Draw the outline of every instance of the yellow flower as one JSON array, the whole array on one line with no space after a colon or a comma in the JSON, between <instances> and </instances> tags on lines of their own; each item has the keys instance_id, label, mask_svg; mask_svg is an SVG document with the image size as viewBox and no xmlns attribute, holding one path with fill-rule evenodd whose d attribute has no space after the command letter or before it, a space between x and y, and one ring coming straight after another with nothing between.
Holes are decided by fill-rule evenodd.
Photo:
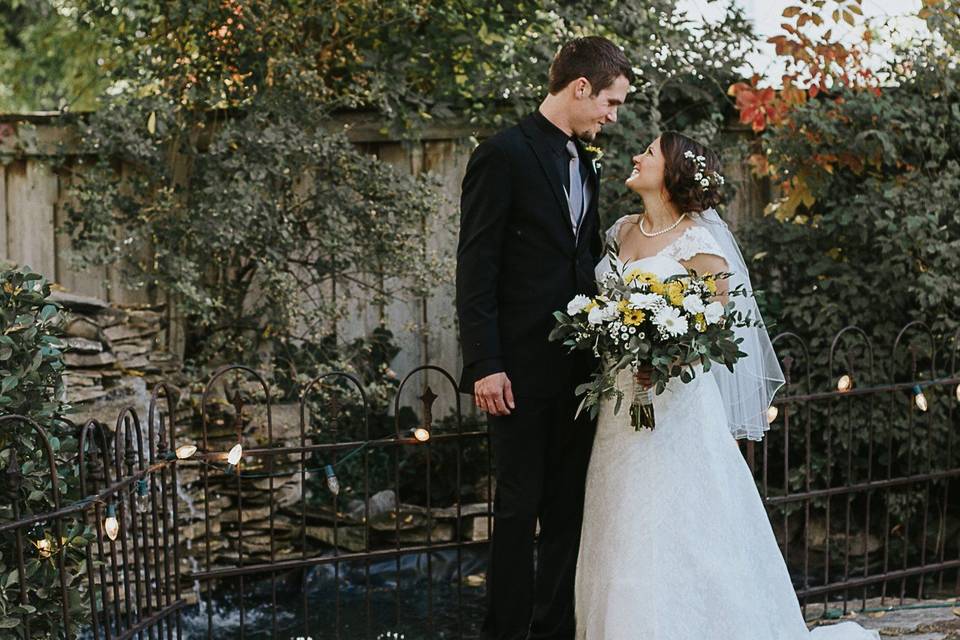
<instances>
[{"instance_id":1,"label":"yellow flower","mask_svg":"<svg viewBox=\"0 0 960 640\"><path fill-rule=\"evenodd\" d=\"M717 290L716 280L711 276L709 276L704 279L704 283L707 289L711 294L715 294Z\"/></svg>"},{"instance_id":2,"label":"yellow flower","mask_svg":"<svg viewBox=\"0 0 960 640\"><path fill-rule=\"evenodd\" d=\"M682 306L684 295L684 288L681 282L677 281L672 281L666 285L666 295L670 303L675 306Z\"/></svg>"},{"instance_id":3,"label":"yellow flower","mask_svg":"<svg viewBox=\"0 0 960 640\"><path fill-rule=\"evenodd\" d=\"M584 307L583 312L585 313L589 313L590 311L598 306L598 302L594 299L593 299Z\"/></svg>"},{"instance_id":4,"label":"yellow flower","mask_svg":"<svg viewBox=\"0 0 960 640\"><path fill-rule=\"evenodd\" d=\"M706 331L706 323L705 316L702 312L695 315L695 325L696 329L700 332Z\"/></svg>"},{"instance_id":5,"label":"yellow flower","mask_svg":"<svg viewBox=\"0 0 960 640\"><path fill-rule=\"evenodd\" d=\"M660 295L664 295L666 291L666 286L659 282L655 282L650 284L650 291L655 294Z\"/></svg>"},{"instance_id":6,"label":"yellow flower","mask_svg":"<svg viewBox=\"0 0 960 640\"><path fill-rule=\"evenodd\" d=\"M632 309L628 309L624 312L623 323L627 325L634 326L641 325L644 321L646 316L642 310Z\"/></svg>"}]
</instances>

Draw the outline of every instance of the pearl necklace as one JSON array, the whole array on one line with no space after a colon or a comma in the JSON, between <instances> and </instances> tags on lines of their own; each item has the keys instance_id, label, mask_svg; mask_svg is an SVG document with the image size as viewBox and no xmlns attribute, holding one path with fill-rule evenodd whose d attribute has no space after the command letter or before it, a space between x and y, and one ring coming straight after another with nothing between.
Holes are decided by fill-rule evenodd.
<instances>
[{"instance_id":1,"label":"pearl necklace","mask_svg":"<svg viewBox=\"0 0 960 640\"><path fill-rule=\"evenodd\" d=\"M686 218L687 214L683 213L673 224L659 231L650 233L644 229L643 224L646 216L645 215L641 217L638 225L642 234L647 237L655 237L666 233L674 229Z\"/></svg>"}]
</instances>

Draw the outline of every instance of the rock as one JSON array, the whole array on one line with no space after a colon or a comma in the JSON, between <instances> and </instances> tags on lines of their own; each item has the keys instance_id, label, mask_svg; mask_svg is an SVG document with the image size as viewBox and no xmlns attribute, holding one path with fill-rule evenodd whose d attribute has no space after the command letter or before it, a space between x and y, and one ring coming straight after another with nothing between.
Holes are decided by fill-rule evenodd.
<instances>
[{"instance_id":1,"label":"rock","mask_svg":"<svg viewBox=\"0 0 960 640\"><path fill-rule=\"evenodd\" d=\"M485 541L489 539L490 535L490 524L492 524L492 519L488 520L486 516L482 517L473 517L469 526L464 529L469 540L474 541Z\"/></svg>"},{"instance_id":2,"label":"rock","mask_svg":"<svg viewBox=\"0 0 960 640\"><path fill-rule=\"evenodd\" d=\"M64 354L64 362L69 367L77 367L79 368L101 366L115 363L117 359L112 353L104 352L89 354L68 353Z\"/></svg>"},{"instance_id":3,"label":"rock","mask_svg":"<svg viewBox=\"0 0 960 640\"><path fill-rule=\"evenodd\" d=\"M142 355L146 354L151 351L152 345L148 342L145 341L141 342L137 342L120 344L114 345L113 352L120 358L125 358Z\"/></svg>"},{"instance_id":4,"label":"rock","mask_svg":"<svg viewBox=\"0 0 960 640\"><path fill-rule=\"evenodd\" d=\"M324 543L346 549L353 552L363 551L365 548L365 528L361 526L342 526L337 528L336 535L336 545L334 541L334 528L325 526L307 526L305 529L306 536Z\"/></svg>"},{"instance_id":5,"label":"rock","mask_svg":"<svg viewBox=\"0 0 960 640\"><path fill-rule=\"evenodd\" d=\"M105 301L91 297L78 295L62 291L53 290L48 299L61 304L67 309L74 310L86 313L93 313L108 307L110 305Z\"/></svg>"},{"instance_id":6,"label":"rock","mask_svg":"<svg viewBox=\"0 0 960 640\"><path fill-rule=\"evenodd\" d=\"M64 382L68 389L74 387L83 387L100 386L100 376L78 375L70 373L66 373L63 377Z\"/></svg>"},{"instance_id":7,"label":"rock","mask_svg":"<svg viewBox=\"0 0 960 640\"><path fill-rule=\"evenodd\" d=\"M157 334L160 330L159 326L143 328L130 326L126 324L118 324L104 329L104 334L110 342L117 343L149 337Z\"/></svg>"},{"instance_id":8,"label":"rock","mask_svg":"<svg viewBox=\"0 0 960 640\"><path fill-rule=\"evenodd\" d=\"M369 516L371 520L383 518L385 514L396 510L396 496L393 490L385 490L377 493L369 498ZM348 510L351 517L361 522L365 516L364 503L362 500L353 500L348 506Z\"/></svg>"},{"instance_id":9,"label":"rock","mask_svg":"<svg viewBox=\"0 0 960 640\"><path fill-rule=\"evenodd\" d=\"M413 528L401 529L399 536L399 540L401 544L426 544L428 537L428 530L431 543L442 542L449 542L453 540L454 527L450 524L446 523L438 523L431 529L425 526ZM382 533L377 536L380 538L384 538L395 545L396 541L395 531L394 534L386 536Z\"/></svg>"},{"instance_id":10,"label":"rock","mask_svg":"<svg viewBox=\"0 0 960 640\"><path fill-rule=\"evenodd\" d=\"M90 319L82 316L76 316L68 319L65 324L64 331L67 336L99 341L101 334L101 330L99 325Z\"/></svg>"},{"instance_id":11,"label":"rock","mask_svg":"<svg viewBox=\"0 0 960 640\"><path fill-rule=\"evenodd\" d=\"M98 340L76 336L66 338L67 347L70 351L76 353L99 353L103 351L103 343Z\"/></svg>"},{"instance_id":12,"label":"rock","mask_svg":"<svg viewBox=\"0 0 960 640\"><path fill-rule=\"evenodd\" d=\"M110 307L103 309L90 317L102 328L111 327L125 322L127 318L126 312L121 309Z\"/></svg>"}]
</instances>

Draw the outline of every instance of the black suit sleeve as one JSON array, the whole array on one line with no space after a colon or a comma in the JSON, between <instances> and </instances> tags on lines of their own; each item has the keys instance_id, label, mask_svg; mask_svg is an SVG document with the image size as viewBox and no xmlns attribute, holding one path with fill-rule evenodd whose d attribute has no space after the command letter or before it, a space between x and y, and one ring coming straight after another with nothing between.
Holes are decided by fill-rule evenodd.
<instances>
[{"instance_id":1,"label":"black suit sleeve","mask_svg":"<svg viewBox=\"0 0 960 640\"><path fill-rule=\"evenodd\" d=\"M456 288L456 300L465 368L470 369L475 380L503 370L498 320L498 284L503 236L510 206L510 171L505 154L488 141L478 146L469 160L462 186L460 227L457 257Z\"/></svg>"}]
</instances>

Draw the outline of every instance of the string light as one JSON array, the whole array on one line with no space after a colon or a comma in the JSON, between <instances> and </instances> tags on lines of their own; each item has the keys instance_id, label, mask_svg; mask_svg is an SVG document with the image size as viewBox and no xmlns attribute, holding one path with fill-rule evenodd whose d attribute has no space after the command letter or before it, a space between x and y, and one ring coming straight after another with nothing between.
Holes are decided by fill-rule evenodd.
<instances>
[{"instance_id":1,"label":"string light","mask_svg":"<svg viewBox=\"0 0 960 640\"><path fill-rule=\"evenodd\" d=\"M242 444L238 443L232 447L227 456L228 471L233 471L239 463L243 454Z\"/></svg>"},{"instance_id":2,"label":"string light","mask_svg":"<svg viewBox=\"0 0 960 640\"><path fill-rule=\"evenodd\" d=\"M779 409L775 406L771 405L767 411L767 418L768 424L772 424L777 418L779 414Z\"/></svg>"},{"instance_id":3,"label":"string light","mask_svg":"<svg viewBox=\"0 0 960 640\"><path fill-rule=\"evenodd\" d=\"M955 391L955 394L958 402L960 402L960 384L958 384Z\"/></svg>"},{"instance_id":4,"label":"string light","mask_svg":"<svg viewBox=\"0 0 960 640\"><path fill-rule=\"evenodd\" d=\"M145 513L149 510L148 491L148 481L144 478L142 478L137 481L137 494L135 500L136 509L138 513Z\"/></svg>"},{"instance_id":5,"label":"string light","mask_svg":"<svg viewBox=\"0 0 960 640\"><path fill-rule=\"evenodd\" d=\"M426 442L430 440L431 435L429 430L425 427L417 427L413 429L412 436L419 442Z\"/></svg>"},{"instance_id":6,"label":"string light","mask_svg":"<svg viewBox=\"0 0 960 640\"><path fill-rule=\"evenodd\" d=\"M191 457L195 454L198 449L197 446L190 444L185 444L187 445L182 445L176 449L176 458L182 460L187 459Z\"/></svg>"},{"instance_id":7,"label":"string light","mask_svg":"<svg viewBox=\"0 0 960 640\"><path fill-rule=\"evenodd\" d=\"M924 412L928 410L928 403L926 398L919 384L913 387L913 391L915 398L915 404L919 410Z\"/></svg>"},{"instance_id":8,"label":"string light","mask_svg":"<svg viewBox=\"0 0 960 640\"><path fill-rule=\"evenodd\" d=\"M104 530L106 534L111 541L115 541L118 536L120 526L116 514L116 506L111 502L107 507L106 516L104 523Z\"/></svg>"},{"instance_id":9,"label":"string light","mask_svg":"<svg viewBox=\"0 0 960 640\"><path fill-rule=\"evenodd\" d=\"M333 465L327 464L324 469L324 471L326 478L326 483L328 488L334 496L338 495L340 488L339 481L335 473Z\"/></svg>"},{"instance_id":10,"label":"string light","mask_svg":"<svg viewBox=\"0 0 960 640\"><path fill-rule=\"evenodd\" d=\"M41 558L49 558L52 554L52 546L50 540L46 538L35 541L35 545Z\"/></svg>"},{"instance_id":11,"label":"string light","mask_svg":"<svg viewBox=\"0 0 960 640\"><path fill-rule=\"evenodd\" d=\"M850 391L853 387L853 379L849 374L845 374L840 377L837 383L837 388L839 392L844 393Z\"/></svg>"}]
</instances>

